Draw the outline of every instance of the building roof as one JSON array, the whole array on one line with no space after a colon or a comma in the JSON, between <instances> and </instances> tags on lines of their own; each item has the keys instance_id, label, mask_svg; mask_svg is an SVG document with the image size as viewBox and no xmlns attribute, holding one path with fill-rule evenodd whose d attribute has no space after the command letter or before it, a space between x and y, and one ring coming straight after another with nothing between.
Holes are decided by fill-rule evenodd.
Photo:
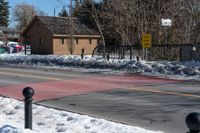
<instances>
[{"instance_id":1,"label":"building roof","mask_svg":"<svg viewBox=\"0 0 200 133\"><path fill-rule=\"evenodd\" d=\"M33 20L30 23L25 29L23 32L24 35L26 32L37 19L38 19L45 25L48 30L52 32L53 35L70 35L71 28L72 26L71 26L69 17L60 17L44 16L35 16ZM73 31L73 35L100 35L94 30L89 28L85 25L79 22L80 21L76 18L73 18Z\"/></svg>"}]
</instances>

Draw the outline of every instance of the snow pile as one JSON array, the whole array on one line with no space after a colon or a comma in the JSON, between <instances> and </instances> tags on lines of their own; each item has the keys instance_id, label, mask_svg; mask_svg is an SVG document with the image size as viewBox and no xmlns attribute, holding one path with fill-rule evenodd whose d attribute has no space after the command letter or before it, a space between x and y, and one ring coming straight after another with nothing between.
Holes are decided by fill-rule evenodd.
<instances>
[{"instance_id":1,"label":"snow pile","mask_svg":"<svg viewBox=\"0 0 200 133\"><path fill-rule=\"evenodd\" d=\"M156 131L152 131L140 128L112 122L106 120L94 118L85 115L81 115L64 111L61 111L50 108L43 107L41 106L33 105L33 130L24 129L24 106L23 102L12 99L11 99L0 97L0 109L1 107L0 114L0 133L55 133L59 132L64 133L162 133L164 132Z\"/></svg>"},{"instance_id":2,"label":"snow pile","mask_svg":"<svg viewBox=\"0 0 200 133\"><path fill-rule=\"evenodd\" d=\"M24 66L28 66L59 69L72 69L84 71L113 72L138 73L147 75L162 76L173 78L190 79L199 79L200 75L200 62L191 61L187 62L181 62L153 61L149 62L143 61L142 60L138 62L135 60L129 60L125 59L121 60L116 59L112 59L109 61L97 56L92 58L91 56L86 56L82 60L80 56L72 56L44 55L35 55L13 54L3 54L1 55L0 56L0 61L3 63L19 65Z\"/></svg>"},{"instance_id":3,"label":"snow pile","mask_svg":"<svg viewBox=\"0 0 200 133\"><path fill-rule=\"evenodd\" d=\"M177 62L158 61L147 62L145 61L141 61L139 62L133 63L129 66L127 66L127 70L131 73L139 73L149 75L160 76L164 76L170 78L188 79L199 79L200 75L200 62L191 61L185 62L181 62L175 61Z\"/></svg>"}]
</instances>

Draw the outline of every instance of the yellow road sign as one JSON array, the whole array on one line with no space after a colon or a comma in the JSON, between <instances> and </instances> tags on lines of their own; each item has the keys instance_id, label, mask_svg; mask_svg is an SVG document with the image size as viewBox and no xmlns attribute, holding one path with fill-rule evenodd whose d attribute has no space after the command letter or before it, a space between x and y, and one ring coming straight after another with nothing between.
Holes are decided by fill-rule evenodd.
<instances>
[{"instance_id":1,"label":"yellow road sign","mask_svg":"<svg viewBox=\"0 0 200 133\"><path fill-rule=\"evenodd\" d=\"M150 48L151 46L151 34L149 34L143 33L142 36L142 47L145 48Z\"/></svg>"}]
</instances>

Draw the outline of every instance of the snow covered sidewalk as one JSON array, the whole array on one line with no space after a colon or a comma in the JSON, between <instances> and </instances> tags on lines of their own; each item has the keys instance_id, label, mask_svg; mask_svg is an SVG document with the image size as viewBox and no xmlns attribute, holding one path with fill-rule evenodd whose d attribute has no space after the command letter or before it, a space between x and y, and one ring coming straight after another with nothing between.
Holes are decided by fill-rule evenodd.
<instances>
[{"instance_id":1,"label":"snow covered sidewalk","mask_svg":"<svg viewBox=\"0 0 200 133\"><path fill-rule=\"evenodd\" d=\"M164 133L160 131L152 131L144 129L139 127L135 127L122 124L116 123L101 119L93 118L85 115L81 115L64 111L55 110L55 109L34 105L33 108L33 128L32 132L31 130L24 129L24 104L23 102L12 99L0 97L0 133Z\"/></svg>"}]
</instances>

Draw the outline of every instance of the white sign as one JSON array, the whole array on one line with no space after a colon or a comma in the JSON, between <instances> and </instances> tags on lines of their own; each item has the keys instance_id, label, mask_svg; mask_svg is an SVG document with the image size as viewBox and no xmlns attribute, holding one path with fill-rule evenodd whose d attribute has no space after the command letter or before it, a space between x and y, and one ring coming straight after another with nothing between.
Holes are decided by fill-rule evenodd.
<instances>
[{"instance_id":1,"label":"white sign","mask_svg":"<svg viewBox=\"0 0 200 133\"><path fill-rule=\"evenodd\" d=\"M170 19L161 19L161 25L163 26L167 26L171 27L172 25L172 20Z\"/></svg>"}]
</instances>

